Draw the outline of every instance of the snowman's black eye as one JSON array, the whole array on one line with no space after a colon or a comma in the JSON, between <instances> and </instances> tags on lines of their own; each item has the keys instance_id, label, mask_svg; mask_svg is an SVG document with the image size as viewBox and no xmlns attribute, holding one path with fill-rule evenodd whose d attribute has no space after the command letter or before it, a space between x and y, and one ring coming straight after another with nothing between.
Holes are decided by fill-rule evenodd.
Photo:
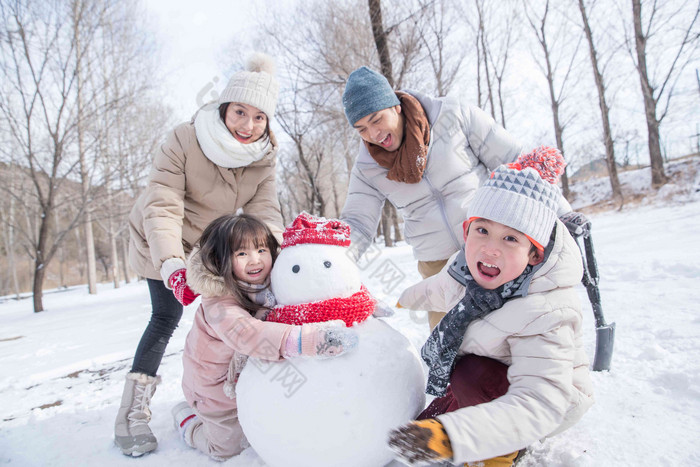
<instances>
[{"instance_id":1,"label":"snowman's black eye","mask_svg":"<svg viewBox=\"0 0 700 467\"><path fill-rule=\"evenodd\" d=\"M332 265L333 264L329 261L324 261L324 263L323 263L326 268L330 268Z\"/></svg>"},{"instance_id":2,"label":"snowman's black eye","mask_svg":"<svg viewBox=\"0 0 700 467\"><path fill-rule=\"evenodd\" d=\"M298 273L300 269L300 266L298 265L294 265L292 268L293 273Z\"/></svg>"}]
</instances>

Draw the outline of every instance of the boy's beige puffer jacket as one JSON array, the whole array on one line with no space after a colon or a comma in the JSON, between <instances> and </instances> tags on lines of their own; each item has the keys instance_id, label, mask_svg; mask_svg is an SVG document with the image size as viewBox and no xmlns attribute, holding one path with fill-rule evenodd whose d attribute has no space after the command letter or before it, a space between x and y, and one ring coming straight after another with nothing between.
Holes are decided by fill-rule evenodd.
<instances>
[{"instance_id":1,"label":"boy's beige puffer jacket","mask_svg":"<svg viewBox=\"0 0 700 467\"><path fill-rule=\"evenodd\" d=\"M437 417L445 427L451 442L455 462L474 462L517 451L544 437L559 433L575 424L593 403L593 391L588 368L589 362L583 347L581 303L578 291L574 287L581 282L582 264L579 249L562 223L557 220L555 244L549 258L535 274L526 297L510 300L501 308L469 325L459 351L459 355L474 354L495 359L509 366L508 371L509 389L505 395L491 402L461 409ZM451 261L441 272L407 289L399 299L400 306L408 308L448 311L464 296L465 288L446 273Z\"/></svg>"},{"instance_id":2,"label":"boy's beige puffer jacket","mask_svg":"<svg viewBox=\"0 0 700 467\"><path fill-rule=\"evenodd\" d=\"M130 230L129 260L131 266L138 275L148 278L162 280L160 270L164 261L173 258L182 259L182 265L206 226L221 215L234 213L242 208L244 213L254 215L266 223L277 237L281 238L282 221L275 180L275 169L277 145L274 135L270 133L272 148L262 159L247 166L233 169L221 167L210 161L203 153L197 140L193 121L178 125L170 134L155 156L146 189L137 200L129 216Z\"/></svg>"}]
</instances>

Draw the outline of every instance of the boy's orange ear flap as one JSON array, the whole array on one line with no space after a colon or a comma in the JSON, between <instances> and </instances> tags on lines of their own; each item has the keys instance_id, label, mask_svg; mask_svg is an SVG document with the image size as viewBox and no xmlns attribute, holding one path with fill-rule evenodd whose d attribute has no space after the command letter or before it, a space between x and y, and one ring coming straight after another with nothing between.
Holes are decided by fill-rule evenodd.
<instances>
[{"instance_id":1,"label":"boy's orange ear flap","mask_svg":"<svg viewBox=\"0 0 700 467\"><path fill-rule=\"evenodd\" d=\"M464 223L462 224L463 228L463 236L465 242L467 237L470 220L468 219L462 222Z\"/></svg>"}]
</instances>

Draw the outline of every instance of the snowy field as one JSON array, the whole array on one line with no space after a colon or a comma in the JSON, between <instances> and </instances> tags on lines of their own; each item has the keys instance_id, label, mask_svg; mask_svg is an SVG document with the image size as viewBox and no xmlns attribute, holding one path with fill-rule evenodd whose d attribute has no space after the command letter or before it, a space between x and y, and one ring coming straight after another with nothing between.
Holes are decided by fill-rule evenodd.
<instances>
[{"instance_id":1,"label":"snowy field","mask_svg":"<svg viewBox=\"0 0 700 467\"><path fill-rule=\"evenodd\" d=\"M700 465L700 340L700 196L697 192L674 198L668 202L591 215L594 225L593 234L601 277L602 306L608 321L617 323L612 372L593 373L596 403L579 424L555 438L533 444L520 466L582 466ZM184 445L172 423L170 408L183 398L180 387L181 354L196 304L186 308L182 322L171 341L160 371L163 381L153 398L151 426L160 443L156 452L137 459L125 458L113 444L113 425L123 385L136 346L149 318L150 305L145 281L116 288L102 283L97 296L88 296L85 286L44 295L45 313L33 314L31 299L0 301L0 464L23 466L61 466L90 465L113 466L220 465ZM403 288L420 279L409 248L403 244L391 249L378 248L371 252L371 262L362 262L364 283L374 295L392 305ZM387 321L420 348L428 333L427 317L399 310ZM251 448L226 463L231 466L265 466ZM586 312L586 348L592 360L595 341L593 314ZM579 289L586 310L590 310L584 288Z\"/></svg>"}]
</instances>

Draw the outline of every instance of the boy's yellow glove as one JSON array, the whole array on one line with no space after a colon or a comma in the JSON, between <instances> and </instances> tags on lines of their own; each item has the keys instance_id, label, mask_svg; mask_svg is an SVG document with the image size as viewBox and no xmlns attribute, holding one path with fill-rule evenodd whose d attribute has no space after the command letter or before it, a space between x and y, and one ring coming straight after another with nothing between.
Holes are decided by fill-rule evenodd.
<instances>
[{"instance_id":1,"label":"boy's yellow glove","mask_svg":"<svg viewBox=\"0 0 700 467\"><path fill-rule=\"evenodd\" d=\"M411 466L421 466L444 460L451 459L453 454L449 438L442 424L437 419L427 419L425 420L413 421L390 432L388 444L400 460Z\"/></svg>"}]
</instances>

